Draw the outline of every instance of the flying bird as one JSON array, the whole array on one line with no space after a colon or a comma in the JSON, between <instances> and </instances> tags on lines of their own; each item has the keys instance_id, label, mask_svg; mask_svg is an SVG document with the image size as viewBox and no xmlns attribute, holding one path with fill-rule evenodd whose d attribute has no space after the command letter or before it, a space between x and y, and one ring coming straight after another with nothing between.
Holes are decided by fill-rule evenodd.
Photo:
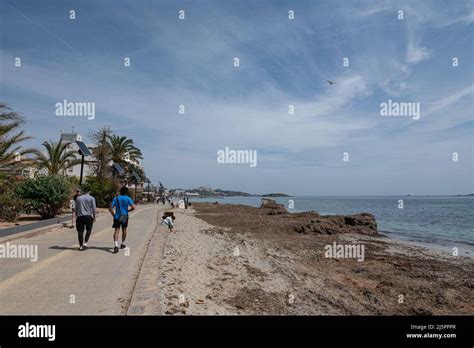
<instances>
[{"instance_id":1,"label":"flying bird","mask_svg":"<svg viewBox=\"0 0 474 348\"><path fill-rule=\"evenodd\" d=\"M332 85L336 83L329 80L325 80L330 84L328 85Z\"/></svg>"}]
</instances>

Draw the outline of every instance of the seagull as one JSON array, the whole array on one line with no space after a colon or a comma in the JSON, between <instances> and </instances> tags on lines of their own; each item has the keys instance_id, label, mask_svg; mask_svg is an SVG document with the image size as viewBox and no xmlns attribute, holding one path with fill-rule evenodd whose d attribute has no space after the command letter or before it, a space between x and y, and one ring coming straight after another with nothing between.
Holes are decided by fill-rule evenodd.
<instances>
[{"instance_id":1,"label":"seagull","mask_svg":"<svg viewBox=\"0 0 474 348\"><path fill-rule=\"evenodd\" d=\"M332 85L336 83L329 80L325 80L330 84L328 85Z\"/></svg>"}]
</instances>

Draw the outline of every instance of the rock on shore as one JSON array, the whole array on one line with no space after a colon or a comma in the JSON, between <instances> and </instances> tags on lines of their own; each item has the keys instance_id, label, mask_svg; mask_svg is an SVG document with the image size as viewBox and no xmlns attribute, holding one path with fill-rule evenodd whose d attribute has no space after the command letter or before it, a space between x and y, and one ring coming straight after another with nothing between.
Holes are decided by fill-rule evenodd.
<instances>
[{"instance_id":1,"label":"rock on shore","mask_svg":"<svg viewBox=\"0 0 474 348\"><path fill-rule=\"evenodd\" d=\"M302 224L298 221L294 227L294 231L301 233L333 234L344 233L356 233L370 235L378 235L377 228L377 224L374 216L368 213L364 213L346 216L337 215L331 216L322 216L317 213L305 213L305 218L310 221Z\"/></svg>"},{"instance_id":2,"label":"rock on shore","mask_svg":"<svg viewBox=\"0 0 474 348\"><path fill-rule=\"evenodd\" d=\"M277 215L281 218L288 220L293 231L300 233L332 234L347 233L356 233L368 235L378 235L377 228L377 223L375 217L371 214L367 213L363 213L345 216L341 215L333 215L323 216L316 212L310 212L289 214L282 204L277 204L273 199L264 199L259 209L264 215Z\"/></svg>"}]
</instances>

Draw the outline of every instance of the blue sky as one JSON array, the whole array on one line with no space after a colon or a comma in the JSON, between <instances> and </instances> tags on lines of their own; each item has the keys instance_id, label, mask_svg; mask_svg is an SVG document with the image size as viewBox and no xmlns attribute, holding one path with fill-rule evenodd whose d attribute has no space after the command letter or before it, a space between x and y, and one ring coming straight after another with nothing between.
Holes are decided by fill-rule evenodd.
<instances>
[{"instance_id":1,"label":"blue sky","mask_svg":"<svg viewBox=\"0 0 474 348\"><path fill-rule=\"evenodd\" d=\"M143 163L152 182L162 181L167 187L194 187L202 185L259 193L280 191L296 195L466 194L474 192L473 10L471 1L342 1L261 1L195 1L26 1L0 0L1 39L0 54L0 99L25 116L27 134L34 136L31 145L39 146L46 139L58 139L61 128L69 132L72 126L85 136L102 125L110 125L116 133L132 137L145 155ZM96 103L96 119L56 117L55 104L63 99ZM218 164L216 152L227 147L234 149L255 149L258 153L258 166ZM421 116L418 121L408 117L381 117L379 104L389 101L420 103ZM123 57L131 57L131 67L123 67ZM186 20L178 20L178 10L185 10ZM15 56L23 60L20 68L14 66ZM76 20L69 20L70 9L76 10ZM288 115L289 104L295 105L295 115ZM459 67L452 67L452 57L459 58ZM452 152L459 153L459 162L452 162ZM234 57L240 58L240 68L233 67ZM288 20L288 10L294 10L295 20ZM177 112L181 103L186 109L184 116ZM349 57L349 67L343 67L343 57ZM349 152L349 162L343 162L343 152ZM398 20L398 10L403 10L404 20ZM326 78L337 83L329 87Z\"/></svg>"}]
</instances>

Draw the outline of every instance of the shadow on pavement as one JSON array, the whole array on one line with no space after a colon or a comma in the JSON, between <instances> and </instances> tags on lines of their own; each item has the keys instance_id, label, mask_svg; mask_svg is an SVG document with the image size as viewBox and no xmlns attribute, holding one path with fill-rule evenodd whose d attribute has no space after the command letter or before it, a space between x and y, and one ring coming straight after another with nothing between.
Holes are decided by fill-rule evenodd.
<instances>
[{"instance_id":1,"label":"shadow on pavement","mask_svg":"<svg viewBox=\"0 0 474 348\"><path fill-rule=\"evenodd\" d=\"M59 250L72 250L79 251L77 247L73 247L55 246L51 246L50 249ZM88 249L91 250L93 249L98 250L102 250L111 253L113 253L113 247L99 247L89 246Z\"/></svg>"}]
</instances>

